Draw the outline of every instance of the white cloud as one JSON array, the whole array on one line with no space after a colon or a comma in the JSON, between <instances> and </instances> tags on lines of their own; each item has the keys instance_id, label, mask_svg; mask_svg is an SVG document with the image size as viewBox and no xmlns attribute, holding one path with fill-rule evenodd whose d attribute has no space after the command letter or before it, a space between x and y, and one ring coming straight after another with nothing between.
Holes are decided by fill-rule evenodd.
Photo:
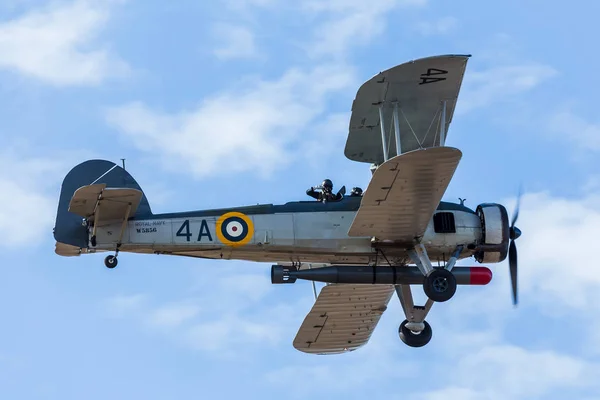
<instances>
[{"instance_id":1,"label":"white cloud","mask_svg":"<svg viewBox=\"0 0 600 400\"><path fill-rule=\"evenodd\" d=\"M591 151L600 151L600 124L590 122L581 117L569 110L566 110L554 113L550 116L547 128L559 138L574 144L579 148Z\"/></svg>"},{"instance_id":2,"label":"white cloud","mask_svg":"<svg viewBox=\"0 0 600 400\"><path fill-rule=\"evenodd\" d=\"M107 299L103 302L102 307L107 314L112 317L117 318L123 317L140 312L147 300L147 296L143 294L133 294L131 295L116 295Z\"/></svg>"},{"instance_id":3,"label":"white cloud","mask_svg":"<svg viewBox=\"0 0 600 400\"><path fill-rule=\"evenodd\" d=\"M342 113L331 113L327 115L321 120L311 125L311 132L315 134L303 138L301 145L301 153L306 154L310 154L316 159L322 159L323 163L318 164L318 168L323 169L327 168L325 164L328 159L332 149L343 149L345 145L345 141L348 133L348 122L350 119L350 112ZM309 169L311 166L307 166Z\"/></svg>"},{"instance_id":4,"label":"white cloud","mask_svg":"<svg viewBox=\"0 0 600 400\"><path fill-rule=\"evenodd\" d=\"M105 78L129 72L128 66L114 55L105 47L93 46L93 41L108 21L110 7L115 1L91 1L79 0L69 4L54 4L43 9L32 11L18 18L0 24L0 68L16 71L23 74L57 86L72 85L93 85L102 82Z\"/></svg>"},{"instance_id":5,"label":"white cloud","mask_svg":"<svg viewBox=\"0 0 600 400\"><path fill-rule=\"evenodd\" d=\"M473 71L468 69L465 75L464 82L456 109L457 115L466 113L474 109L488 106L493 103L532 89L546 80L555 76L558 72L550 66L537 64L529 64L525 65L517 65L501 66L482 71Z\"/></svg>"},{"instance_id":6,"label":"white cloud","mask_svg":"<svg viewBox=\"0 0 600 400\"><path fill-rule=\"evenodd\" d=\"M21 7L26 6L30 6L30 2L31 4L37 0L3 0L0 4L0 10L12 11Z\"/></svg>"},{"instance_id":7,"label":"white cloud","mask_svg":"<svg viewBox=\"0 0 600 400\"><path fill-rule=\"evenodd\" d=\"M251 8L265 8L280 4L281 0L225 0L224 2L227 7L231 10L244 12Z\"/></svg>"},{"instance_id":8,"label":"white cloud","mask_svg":"<svg viewBox=\"0 0 600 400\"><path fill-rule=\"evenodd\" d=\"M33 154L34 143L25 136L13 135L10 140L5 142L0 150L0 184L3 194L0 198L0 247L14 248L25 246L32 248L48 240L53 240L52 229L56 216L60 186L67 172L86 155L91 154L86 150L80 150L76 152L53 149L49 152L42 148L43 155Z\"/></svg>"},{"instance_id":9,"label":"white cloud","mask_svg":"<svg viewBox=\"0 0 600 400\"><path fill-rule=\"evenodd\" d=\"M545 305L554 313L564 307L587 309L592 306L600 311L600 305L596 305L597 294L600 289L600 275L590 273L589 250L597 247L597 238L600 233L600 193L591 193L580 199L554 197L546 193L524 195L518 224L523 234L517 241L519 250L520 278L520 283L524 291L529 292L528 300L540 302Z\"/></svg>"},{"instance_id":10,"label":"white cloud","mask_svg":"<svg viewBox=\"0 0 600 400\"><path fill-rule=\"evenodd\" d=\"M454 17L448 16L449 17L444 17L434 21L426 21L418 23L415 27L417 31L426 36L447 34L454 30L458 27L458 19Z\"/></svg>"},{"instance_id":11,"label":"white cloud","mask_svg":"<svg viewBox=\"0 0 600 400\"><path fill-rule=\"evenodd\" d=\"M113 296L103 301L102 306L106 314L135 321L150 331L163 334L174 342L182 346L223 358L232 357L239 357L241 348L251 344L255 348L274 347L291 341L298 324L295 310L299 304L311 304L304 298L297 299L297 302L264 306L265 297L273 288L267 276L256 274L236 274L236 284L232 286L230 272L235 274L235 270L222 266L217 270L202 274L202 281L196 284L192 281L186 297L156 305L151 304L147 295L139 294Z\"/></svg>"},{"instance_id":12,"label":"white cloud","mask_svg":"<svg viewBox=\"0 0 600 400\"><path fill-rule=\"evenodd\" d=\"M349 87L353 82L353 70L347 66L333 65L324 65L307 72L291 68L278 80L256 82L251 89L239 87L207 98L196 108L172 114L152 110L137 101L108 111L107 117L108 123L117 128L141 150L153 152L159 150L165 167L174 170L182 166L198 178L220 173L256 171L264 176L290 161L299 132L308 127L324 110L328 96L332 93Z\"/></svg>"},{"instance_id":13,"label":"white cloud","mask_svg":"<svg viewBox=\"0 0 600 400\"><path fill-rule=\"evenodd\" d=\"M41 239L45 236L51 235L51 230L43 228L49 228L54 220L55 206L53 199L41 193L35 188L20 185L18 181L4 177L0 177L0 184L3 194L0 198L0 242L3 247L10 247L24 245L32 241L36 241Z\"/></svg>"},{"instance_id":14,"label":"white cloud","mask_svg":"<svg viewBox=\"0 0 600 400\"><path fill-rule=\"evenodd\" d=\"M406 7L418 7L426 5L429 0L372 0L368 2L357 0L331 0L327 1L311 0L302 0L290 3L277 0L228 0L225 5L240 19L245 20L252 19L252 11L258 10L276 13L280 20L282 12L296 20L302 20L307 29L305 37L291 39L293 46L300 45L304 50L306 54L314 58L341 59L353 48L365 45L386 29L387 14L397 8ZM227 48L223 53L228 56L234 56L238 54L246 57L246 49L253 49L252 33L247 27L229 32L222 30L222 34L229 37L226 42L232 42L235 50Z\"/></svg>"},{"instance_id":15,"label":"white cloud","mask_svg":"<svg viewBox=\"0 0 600 400\"><path fill-rule=\"evenodd\" d=\"M198 323L186 330L181 332L181 337L184 342L193 349L213 353L221 357L229 357L239 355L239 349L247 345L255 345L263 348L274 347L289 340L289 336L285 331L285 327L282 316L289 315L292 309L280 310L283 314L272 312L266 312L254 314L249 317L242 314L229 314L221 315L215 319Z\"/></svg>"},{"instance_id":16,"label":"white cloud","mask_svg":"<svg viewBox=\"0 0 600 400\"><path fill-rule=\"evenodd\" d=\"M209 96L196 107L172 113L154 109L140 102L134 102L113 108L107 114L108 123L119 130L139 149L149 152L159 152L164 167L173 171L184 169L199 178L209 176L253 170L264 177L291 162L301 146L298 140L302 134L302 144L318 136L310 133L326 108L329 94L349 89L355 90L358 85L352 65L339 61L331 64L320 62L308 69L290 68L280 77L274 80L238 83L231 89ZM386 12L400 6L422 6L426 1L377 0L367 3L354 0L329 2L305 1L296 6L303 17L318 16L318 23L312 34L308 32L307 52L335 58L360 43L366 43L382 31ZM235 45L219 52L221 57L249 56L255 52L251 32L244 27L228 32ZM275 3L235 3L239 7L257 6L266 7ZM224 33L230 28L224 25L219 28Z\"/></svg>"},{"instance_id":17,"label":"white cloud","mask_svg":"<svg viewBox=\"0 0 600 400\"><path fill-rule=\"evenodd\" d=\"M376 341L372 339L367 345L353 352L337 355L304 355L295 362L283 363L283 367L270 370L264 374L265 381L275 386L287 386L299 377L312 384L297 386L293 392L288 394L290 398L303 399L312 395L318 386L320 396L330 397L332 393L337 397L342 394L346 396L353 393L358 388L370 387L374 398L381 398L376 394L378 389L387 382L394 381L416 381L422 369L421 360L398 352L399 344L388 339L395 339L399 336L393 335Z\"/></svg>"},{"instance_id":18,"label":"white cloud","mask_svg":"<svg viewBox=\"0 0 600 400\"><path fill-rule=\"evenodd\" d=\"M371 6L379 10L390 9L394 7L409 6L425 6L428 2L428 0L376 0L369 3L359 0L332 0L325 2L318 0L306 0L301 3L304 9L317 12L329 12L333 13L350 12L369 12L368 8Z\"/></svg>"},{"instance_id":19,"label":"white cloud","mask_svg":"<svg viewBox=\"0 0 600 400\"><path fill-rule=\"evenodd\" d=\"M413 397L408 397L409 400L445 400L449 399L472 400L492 400L488 397L485 397L483 394L473 390L454 386L450 386L443 389L436 390L417 395Z\"/></svg>"},{"instance_id":20,"label":"white cloud","mask_svg":"<svg viewBox=\"0 0 600 400\"><path fill-rule=\"evenodd\" d=\"M464 396L471 398L495 400L508 399L532 399L563 389L591 386L599 387L598 380L600 376L598 366L586 361L552 351L544 350L540 351L528 350L519 347L507 345L499 345L480 348L474 348L469 352L464 352L460 360L453 364L453 368L446 370L453 383L445 389L435 390L415 397L421 399L435 400L451 394Z\"/></svg>"},{"instance_id":21,"label":"white cloud","mask_svg":"<svg viewBox=\"0 0 600 400\"><path fill-rule=\"evenodd\" d=\"M51 237L51 228L56 212L57 198L48 195L48 189L54 188L53 184L57 183L57 179L49 178L57 176L62 170L63 162L55 159L36 157L28 157L17 151L17 147L7 147L0 154L0 185L3 194L0 198L0 247L12 247L28 245L32 243L38 243L46 237ZM20 153L19 157L14 155Z\"/></svg>"},{"instance_id":22,"label":"white cloud","mask_svg":"<svg viewBox=\"0 0 600 400\"><path fill-rule=\"evenodd\" d=\"M594 175L589 177L583 187L583 191L586 193L591 193L600 192L600 175Z\"/></svg>"},{"instance_id":23,"label":"white cloud","mask_svg":"<svg viewBox=\"0 0 600 400\"><path fill-rule=\"evenodd\" d=\"M226 60L242 58L251 58L257 56L257 51L254 33L247 27L242 26L235 24L222 23L213 25L213 34L216 40L222 44L213 51L216 57L222 60Z\"/></svg>"},{"instance_id":24,"label":"white cloud","mask_svg":"<svg viewBox=\"0 0 600 400\"><path fill-rule=\"evenodd\" d=\"M235 274L236 279L234 301L245 302L256 302L262 299L273 290L273 286L269 279L265 276L256 274L233 272L230 273ZM228 279L223 279L215 283L215 285L225 292L231 285L231 281Z\"/></svg>"},{"instance_id":25,"label":"white cloud","mask_svg":"<svg viewBox=\"0 0 600 400\"><path fill-rule=\"evenodd\" d=\"M160 307L152 311L146 320L151 326L170 328L176 327L193 318L198 315L201 309L197 304L191 303L189 301L184 303L168 304Z\"/></svg>"},{"instance_id":26,"label":"white cloud","mask_svg":"<svg viewBox=\"0 0 600 400\"><path fill-rule=\"evenodd\" d=\"M387 14L398 7L416 7L425 5L427 0L372 0L367 2L358 0L337 0L325 2L316 0L311 0L301 4L306 11L323 14L327 17L315 30L313 40L306 47L307 52L314 57L344 57L348 51L357 46L362 46L367 44L375 37L381 34L386 28Z\"/></svg>"}]
</instances>

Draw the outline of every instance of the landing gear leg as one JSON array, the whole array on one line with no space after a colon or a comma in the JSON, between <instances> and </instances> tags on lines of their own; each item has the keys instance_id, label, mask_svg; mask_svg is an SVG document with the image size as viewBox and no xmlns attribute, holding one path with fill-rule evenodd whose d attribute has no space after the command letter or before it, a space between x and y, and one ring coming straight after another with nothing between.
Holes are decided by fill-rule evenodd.
<instances>
[{"instance_id":1,"label":"landing gear leg","mask_svg":"<svg viewBox=\"0 0 600 400\"><path fill-rule=\"evenodd\" d=\"M118 263L117 257L118 255L124 233L126 229L132 205L133 204L129 203L122 223L119 237L117 243L115 251L115 255L110 255L105 258L104 262L106 267L111 268L111 269L116 267Z\"/></svg>"},{"instance_id":2,"label":"landing gear leg","mask_svg":"<svg viewBox=\"0 0 600 400\"><path fill-rule=\"evenodd\" d=\"M399 337L405 344L411 347L422 347L429 343L432 337L432 329L425 319L434 302L441 302L449 300L456 291L456 280L451 271L463 248L462 244L457 247L444 268L433 268L431 262L423 245L420 244L407 252L425 277L423 286L428 299L424 306L415 306L410 285L406 284L395 285L395 289L406 318L399 326Z\"/></svg>"},{"instance_id":3,"label":"landing gear leg","mask_svg":"<svg viewBox=\"0 0 600 400\"><path fill-rule=\"evenodd\" d=\"M410 285L396 285L395 289L405 314L406 319L400 324L398 333L401 340L407 345L411 347L421 347L426 345L432 339L432 327L424 320L435 301L428 299L425 306L415 306Z\"/></svg>"}]
</instances>

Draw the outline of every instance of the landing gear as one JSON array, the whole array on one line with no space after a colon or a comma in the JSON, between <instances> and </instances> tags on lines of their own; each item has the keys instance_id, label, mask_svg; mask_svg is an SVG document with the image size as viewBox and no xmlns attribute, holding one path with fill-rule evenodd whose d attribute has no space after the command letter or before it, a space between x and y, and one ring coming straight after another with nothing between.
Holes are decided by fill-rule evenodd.
<instances>
[{"instance_id":1,"label":"landing gear","mask_svg":"<svg viewBox=\"0 0 600 400\"><path fill-rule=\"evenodd\" d=\"M432 337L432 330L430 325L425 321L420 324L412 323L407 320L404 320L399 327L399 336L402 341L407 345L411 347L420 347L424 346L429 343ZM411 325L422 325L422 330L418 331L414 331L410 329Z\"/></svg>"},{"instance_id":2,"label":"landing gear","mask_svg":"<svg viewBox=\"0 0 600 400\"><path fill-rule=\"evenodd\" d=\"M106 256L104 260L104 263L107 268L112 269L116 267L118 263L117 257L119 253L122 242L123 236L127 228L128 221L132 210L132 204L130 201L127 205L123 219L122 219L120 232L116 243L115 254ZM97 236L98 223L104 221L100 218L101 212L104 208L105 200L111 202L111 199L104 199L102 196L102 189L97 200L96 209L92 220L85 220L84 223L88 228L88 234L89 232L90 223L92 227L91 235L89 240L92 248L96 247L98 243ZM109 230L101 240L102 244L102 250L106 249L106 245L110 244L113 240L109 240L107 236L113 235ZM108 205L110 215L115 214L114 203L108 203L113 205L114 206ZM126 194L123 196L131 196L131 194ZM112 217L107 218L112 220Z\"/></svg>"},{"instance_id":3,"label":"landing gear","mask_svg":"<svg viewBox=\"0 0 600 400\"><path fill-rule=\"evenodd\" d=\"M444 302L450 300L456 292L457 286L456 279L452 272L446 269L441 269L435 268L424 280L423 287L424 291L428 298L436 302Z\"/></svg>"},{"instance_id":4,"label":"landing gear","mask_svg":"<svg viewBox=\"0 0 600 400\"><path fill-rule=\"evenodd\" d=\"M443 268L434 268L423 244L421 243L406 251L423 276L423 289L428 298L424 306L415 306L410 284L395 284L395 291L400 302L406 319L400 325L398 333L401 340L410 347L422 347L429 343L432 337L432 329L425 319L435 302L444 302L450 300L454 295L457 289L456 276L451 272L465 245L458 245ZM388 264L393 265L388 259Z\"/></svg>"},{"instance_id":5,"label":"landing gear","mask_svg":"<svg viewBox=\"0 0 600 400\"><path fill-rule=\"evenodd\" d=\"M430 342L432 335L432 331L431 326L424 320L434 303L433 299L428 299L424 306L416 306L413 301L412 291L410 285L406 284L401 285L396 285L395 289L406 318L400 325L398 334L401 340L407 345L411 347L422 347Z\"/></svg>"},{"instance_id":6,"label":"landing gear","mask_svg":"<svg viewBox=\"0 0 600 400\"><path fill-rule=\"evenodd\" d=\"M105 258L104 262L106 267L111 268L111 269L116 267L118 263L117 256L115 255L109 255Z\"/></svg>"},{"instance_id":7,"label":"landing gear","mask_svg":"<svg viewBox=\"0 0 600 400\"><path fill-rule=\"evenodd\" d=\"M395 289L403 310L406 319L401 324L399 328L399 338L407 345L411 347L422 347L429 343L432 337L432 329L425 319L434 303L448 301L455 294L457 287L456 278L451 271L462 250L463 246L458 246L448 261L445 268L433 268L423 245L419 245L408 253L424 276L423 287L428 298L424 306L415 306L410 285L406 284L396 285Z\"/></svg>"},{"instance_id":8,"label":"landing gear","mask_svg":"<svg viewBox=\"0 0 600 400\"><path fill-rule=\"evenodd\" d=\"M420 244L407 252L424 276L423 286L425 293L429 299L438 302L445 302L452 298L456 291L457 287L456 279L451 271L459 256L463 249L463 245L458 245L444 268L434 268L431 262L424 246Z\"/></svg>"}]
</instances>

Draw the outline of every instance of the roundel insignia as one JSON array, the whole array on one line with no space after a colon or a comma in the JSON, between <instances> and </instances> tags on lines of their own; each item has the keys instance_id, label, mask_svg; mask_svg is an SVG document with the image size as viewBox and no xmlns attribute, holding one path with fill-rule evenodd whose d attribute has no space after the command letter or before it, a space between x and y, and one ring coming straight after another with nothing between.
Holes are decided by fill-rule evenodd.
<instances>
[{"instance_id":1,"label":"roundel insignia","mask_svg":"<svg viewBox=\"0 0 600 400\"><path fill-rule=\"evenodd\" d=\"M249 217L244 214L237 212L229 212L220 216L216 222L216 234L218 238L223 244L231 246L241 246L247 244L252 238L254 233L254 229L252 221Z\"/></svg>"}]
</instances>

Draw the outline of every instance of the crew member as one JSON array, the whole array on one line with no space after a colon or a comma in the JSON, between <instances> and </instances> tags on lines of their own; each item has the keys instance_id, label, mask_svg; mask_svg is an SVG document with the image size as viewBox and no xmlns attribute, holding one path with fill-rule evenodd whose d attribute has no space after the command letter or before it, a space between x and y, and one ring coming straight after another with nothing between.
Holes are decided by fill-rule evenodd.
<instances>
[{"instance_id":1,"label":"crew member","mask_svg":"<svg viewBox=\"0 0 600 400\"><path fill-rule=\"evenodd\" d=\"M307 195L308 195L322 202L335 201L341 200L342 196L341 194L333 195L333 182L329 179L325 179L322 183L321 188L320 186L321 191L316 191L314 187L312 187L306 191Z\"/></svg>"},{"instance_id":2,"label":"crew member","mask_svg":"<svg viewBox=\"0 0 600 400\"><path fill-rule=\"evenodd\" d=\"M359 187L354 187L351 191L350 196L354 197L357 196L362 196L363 192L363 190Z\"/></svg>"}]
</instances>

